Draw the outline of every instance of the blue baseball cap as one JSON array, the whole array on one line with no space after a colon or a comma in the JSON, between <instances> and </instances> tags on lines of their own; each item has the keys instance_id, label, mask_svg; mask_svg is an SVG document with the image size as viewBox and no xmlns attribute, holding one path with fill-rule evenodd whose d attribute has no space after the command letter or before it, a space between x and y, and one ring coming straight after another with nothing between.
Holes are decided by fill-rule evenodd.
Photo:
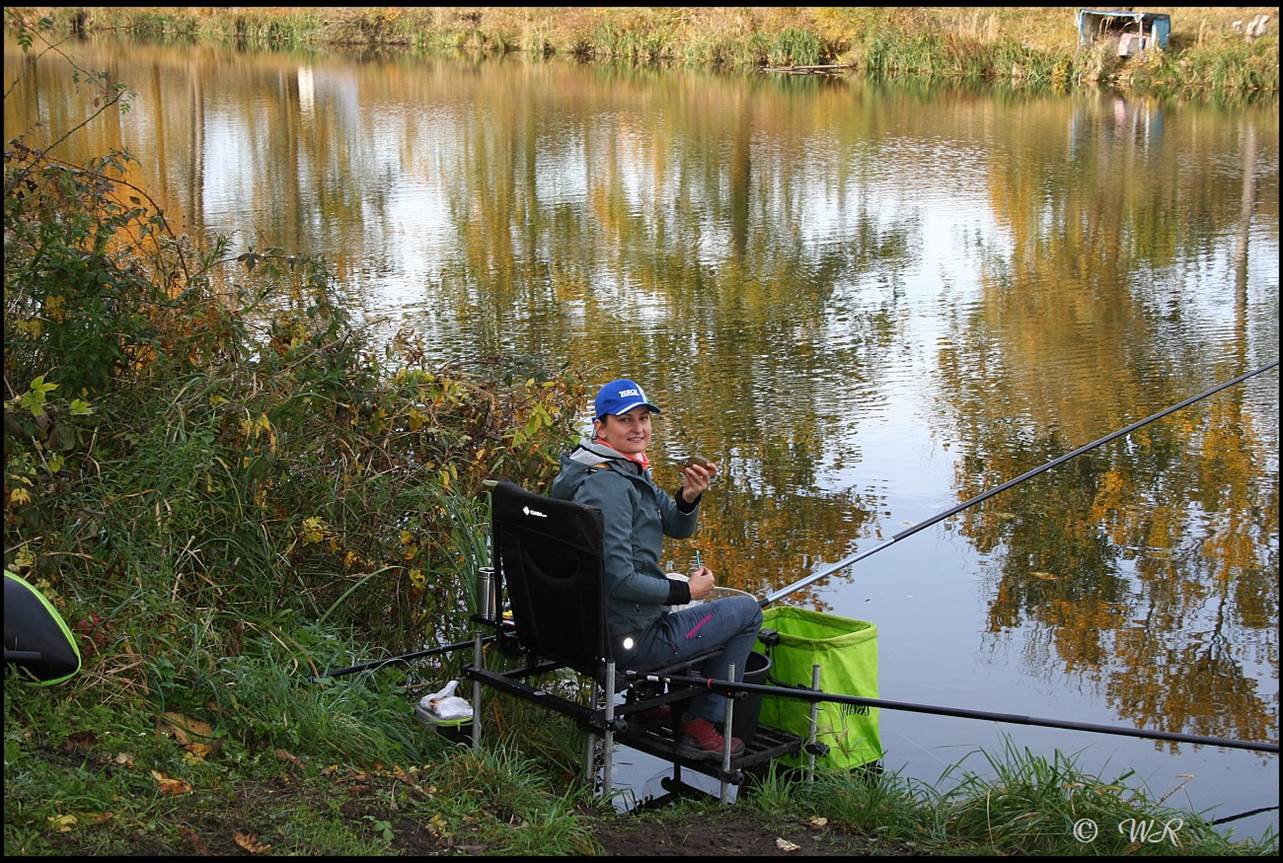
<instances>
[{"instance_id":1,"label":"blue baseball cap","mask_svg":"<svg viewBox=\"0 0 1283 863\"><path fill-rule=\"evenodd\" d=\"M600 389L595 401L595 417L600 418L610 415L620 416L639 406L643 406L653 413L661 413L660 409L648 400L641 386L634 381L627 379L618 379L607 384Z\"/></svg>"}]
</instances>

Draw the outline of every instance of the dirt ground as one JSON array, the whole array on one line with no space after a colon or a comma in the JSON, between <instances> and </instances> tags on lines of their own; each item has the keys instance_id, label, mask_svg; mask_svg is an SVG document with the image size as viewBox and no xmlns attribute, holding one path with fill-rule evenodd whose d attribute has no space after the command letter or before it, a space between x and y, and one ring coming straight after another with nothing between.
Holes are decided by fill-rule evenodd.
<instances>
[{"instance_id":1,"label":"dirt ground","mask_svg":"<svg viewBox=\"0 0 1283 863\"><path fill-rule=\"evenodd\" d=\"M826 826L817 827L804 820L780 820L774 823L764 823L760 815L747 809L732 806L715 813L694 813L660 821L653 814L621 815L601 823L595 836L607 856L690 856L711 857L734 856L850 856L911 854L913 849L854 835Z\"/></svg>"}]
</instances>

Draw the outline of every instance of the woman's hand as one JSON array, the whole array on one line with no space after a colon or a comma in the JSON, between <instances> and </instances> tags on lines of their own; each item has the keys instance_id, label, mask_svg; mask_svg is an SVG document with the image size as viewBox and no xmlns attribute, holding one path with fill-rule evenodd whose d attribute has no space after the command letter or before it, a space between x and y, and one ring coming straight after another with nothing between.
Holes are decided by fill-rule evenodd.
<instances>
[{"instance_id":1,"label":"woman's hand","mask_svg":"<svg viewBox=\"0 0 1283 863\"><path fill-rule=\"evenodd\" d=\"M711 571L706 567L701 567L690 574L689 581L691 600L697 600L702 599L711 593L715 585L715 579Z\"/></svg>"},{"instance_id":2,"label":"woman's hand","mask_svg":"<svg viewBox=\"0 0 1283 863\"><path fill-rule=\"evenodd\" d=\"M707 461L706 466L693 463L685 467L682 472L681 488L679 494L686 503L693 503L708 487L713 477L717 472L717 464Z\"/></svg>"}]
</instances>

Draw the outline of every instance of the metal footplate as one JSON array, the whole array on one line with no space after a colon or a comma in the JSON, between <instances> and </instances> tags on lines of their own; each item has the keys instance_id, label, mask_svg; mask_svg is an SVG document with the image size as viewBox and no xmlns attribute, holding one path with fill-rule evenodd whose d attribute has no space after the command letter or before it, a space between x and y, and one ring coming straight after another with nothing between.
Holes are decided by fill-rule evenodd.
<instances>
[{"instance_id":1,"label":"metal footplate","mask_svg":"<svg viewBox=\"0 0 1283 863\"><path fill-rule=\"evenodd\" d=\"M765 764L781 756L800 752L805 742L803 738L759 724L753 738L745 743L745 750L739 756L732 756L729 771L723 771L721 753L712 758L694 758L684 754L675 739L673 729L664 727L632 727L616 736L617 742L701 774L735 784L743 784L745 769Z\"/></svg>"}]
</instances>

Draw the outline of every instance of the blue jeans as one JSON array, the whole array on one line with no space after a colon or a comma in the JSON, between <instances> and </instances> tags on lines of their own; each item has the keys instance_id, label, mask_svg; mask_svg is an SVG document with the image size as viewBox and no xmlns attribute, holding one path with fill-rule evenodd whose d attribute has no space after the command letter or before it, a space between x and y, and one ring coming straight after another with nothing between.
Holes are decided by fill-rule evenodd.
<instances>
[{"instance_id":1,"label":"blue jeans","mask_svg":"<svg viewBox=\"0 0 1283 863\"><path fill-rule=\"evenodd\" d=\"M747 596L732 596L663 615L649 627L634 636L634 645L629 649L615 649L618 668L629 670L647 670L676 663L720 646L724 652L705 661L697 668L700 676L726 681L729 664L735 664L737 682L742 680L744 671L762 622L761 607L754 598ZM694 698L687 712L687 719L701 717L719 724L725 716L725 696L709 691Z\"/></svg>"}]
</instances>

